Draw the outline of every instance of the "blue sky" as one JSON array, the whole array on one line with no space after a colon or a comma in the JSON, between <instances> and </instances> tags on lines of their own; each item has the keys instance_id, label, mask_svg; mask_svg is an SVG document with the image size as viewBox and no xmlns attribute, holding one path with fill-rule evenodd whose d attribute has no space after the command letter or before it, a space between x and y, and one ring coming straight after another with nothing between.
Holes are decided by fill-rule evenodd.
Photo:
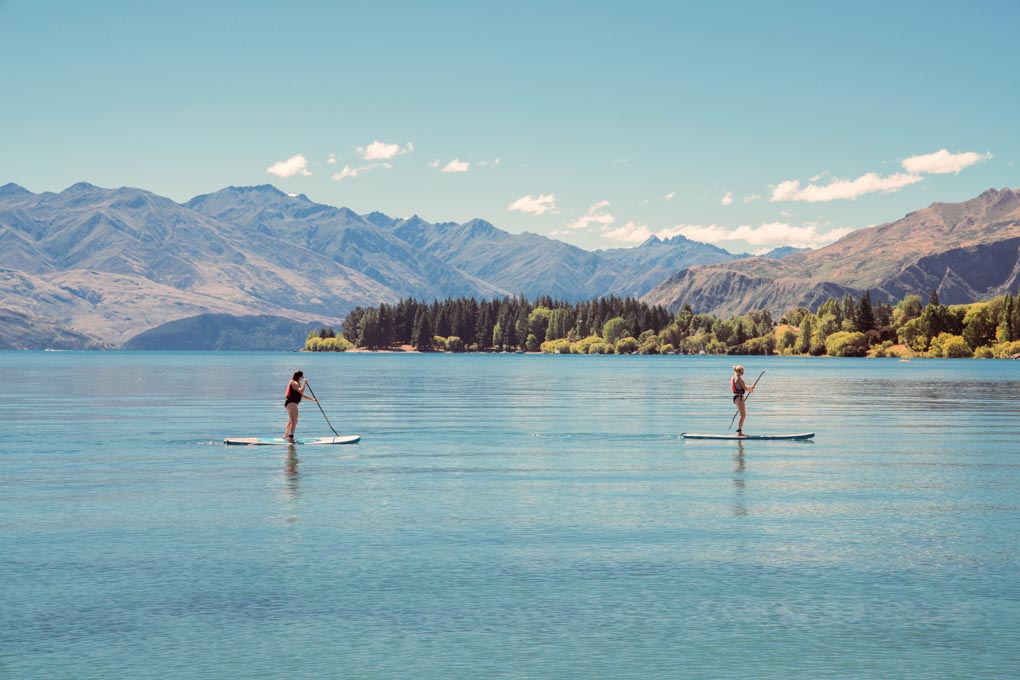
<instances>
[{"instance_id":1,"label":"blue sky","mask_svg":"<svg viewBox=\"0 0 1020 680\"><path fill-rule=\"evenodd\" d=\"M33 191L59 191L80 180L108 187L137 186L181 201L231 185L271 184L322 203L440 222L483 218L510 232L538 232L590 249L636 245L650 235L684 235L738 252L758 252L777 245L819 246L852 230L893 220L933 202L966 200L991 187L1020 187L1019 1L949 2L506 3L44 2L0 0L0 183L15 182Z\"/></svg>"}]
</instances>

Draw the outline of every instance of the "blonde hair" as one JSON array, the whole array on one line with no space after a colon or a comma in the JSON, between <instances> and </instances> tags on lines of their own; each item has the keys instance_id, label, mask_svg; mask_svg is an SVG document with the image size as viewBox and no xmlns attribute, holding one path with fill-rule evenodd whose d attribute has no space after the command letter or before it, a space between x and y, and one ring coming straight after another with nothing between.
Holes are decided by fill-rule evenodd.
<instances>
[{"instance_id":1,"label":"blonde hair","mask_svg":"<svg viewBox=\"0 0 1020 680\"><path fill-rule=\"evenodd\" d=\"M736 365L732 367L735 373L743 373L745 368L741 365Z\"/></svg>"}]
</instances>

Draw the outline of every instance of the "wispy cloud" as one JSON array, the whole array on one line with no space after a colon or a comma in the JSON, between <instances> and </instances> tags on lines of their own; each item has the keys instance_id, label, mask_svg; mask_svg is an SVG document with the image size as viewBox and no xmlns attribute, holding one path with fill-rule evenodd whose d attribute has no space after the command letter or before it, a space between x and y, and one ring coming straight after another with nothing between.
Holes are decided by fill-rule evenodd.
<instances>
[{"instance_id":1,"label":"wispy cloud","mask_svg":"<svg viewBox=\"0 0 1020 680\"><path fill-rule=\"evenodd\" d=\"M801 188L800 180L788 180L772 187L771 202L790 201L815 202L825 202L835 200L854 200L860 196L875 193L890 193L898 191L905 187L923 181L923 177L917 174L899 173L883 177L875 173L868 173L852 180L834 180L826 185L809 184Z\"/></svg>"},{"instance_id":2,"label":"wispy cloud","mask_svg":"<svg viewBox=\"0 0 1020 680\"><path fill-rule=\"evenodd\" d=\"M728 206L733 204L733 197L732 192L727 192L722 198L720 202L722 206Z\"/></svg>"},{"instance_id":3,"label":"wispy cloud","mask_svg":"<svg viewBox=\"0 0 1020 680\"><path fill-rule=\"evenodd\" d=\"M802 248L815 248L827 245L847 235L853 230L849 228L836 228L825 230L818 223L809 223L797 226L782 222L768 222L758 226L744 225L734 228L717 225L679 225L658 231L655 235L661 238L668 238L679 234L696 241L713 244L742 242L765 249L786 245Z\"/></svg>"},{"instance_id":4,"label":"wispy cloud","mask_svg":"<svg viewBox=\"0 0 1020 680\"><path fill-rule=\"evenodd\" d=\"M341 171L333 174L332 179L337 181L357 176L362 171L357 168L353 168L349 165L345 165Z\"/></svg>"},{"instance_id":5,"label":"wispy cloud","mask_svg":"<svg viewBox=\"0 0 1020 680\"><path fill-rule=\"evenodd\" d=\"M631 243L642 243L653 235L647 225L639 224L633 221L628 222L614 229L604 226L602 230L602 236L606 239Z\"/></svg>"},{"instance_id":6,"label":"wispy cloud","mask_svg":"<svg viewBox=\"0 0 1020 680\"><path fill-rule=\"evenodd\" d=\"M540 194L536 197L529 195L523 196L507 206L507 210L513 211L517 211L532 215L541 215L547 213L556 214L560 213L555 204L555 194Z\"/></svg>"},{"instance_id":7,"label":"wispy cloud","mask_svg":"<svg viewBox=\"0 0 1020 680\"><path fill-rule=\"evenodd\" d=\"M574 230L586 228L592 224L598 224L605 227L613 223L616 218L612 215L607 213L602 210L610 205L608 200L602 200L590 206L584 215L567 225L569 228Z\"/></svg>"},{"instance_id":8,"label":"wispy cloud","mask_svg":"<svg viewBox=\"0 0 1020 680\"><path fill-rule=\"evenodd\" d=\"M277 162L272 165L267 169L267 173L283 177L290 177L295 175L310 176L311 174L307 169L307 160L302 154L298 154L286 160Z\"/></svg>"},{"instance_id":9,"label":"wispy cloud","mask_svg":"<svg viewBox=\"0 0 1020 680\"><path fill-rule=\"evenodd\" d=\"M330 153L327 160L327 163L332 165L337 163L337 159L335 153Z\"/></svg>"},{"instance_id":10,"label":"wispy cloud","mask_svg":"<svg viewBox=\"0 0 1020 680\"><path fill-rule=\"evenodd\" d=\"M442 168L441 173L459 173L468 172L470 163L461 161L455 158Z\"/></svg>"},{"instance_id":11,"label":"wispy cloud","mask_svg":"<svg viewBox=\"0 0 1020 680\"><path fill-rule=\"evenodd\" d=\"M332 179L338 181L355 177L365 172L381 168L386 169L391 169L392 165L388 163L374 163L355 167L346 164L341 171L333 174Z\"/></svg>"},{"instance_id":12,"label":"wispy cloud","mask_svg":"<svg viewBox=\"0 0 1020 680\"><path fill-rule=\"evenodd\" d=\"M992 153L979 154L974 152L951 153L946 149L942 149L934 153L909 157L902 161L902 168L911 173L943 174L954 173L958 174L963 169L992 158Z\"/></svg>"},{"instance_id":13,"label":"wispy cloud","mask_svg":"<svg viewBox=\"0 0 1020 680\"><path fill-rule=\"evenodd\" d=\"M437 159L429 163L429 167L435 168L439 168L441 161Z\"/></svg>"},{"instance_id":14,"label":"wispy cloud","mask_svg":"<svg viewBox=\"0 0 1020 680\"><path fill-rule=\"evenodd\" d=\"M496 167L500 166L501 162L501 158L497 158L492 160L485 160L478 162L478 167Z\"/></svg>"},{"instance_id":15,"label":"wispy cloud","mask_svg":"<svg viewBox=\"0 0 1020 680\"><path fill-rule=\"evenodd\" d=\"M672 201L675 196L676 196L676 192L675 191L671 191L664 196L664 200L668 201Z\"/></svg>"},{"instance_id":16,"label":"wispy cloud","mask_svg":"<svg viewBox=\"0 0 1020 680\"><path fill-rule=\"evenodd\" d=\"M868 194L897 192L904 188L924 181L924 175L958 173L964 169L992 158L992 153L961 152L953 154L944 148L933 153L908 157L900 163L905 172L883 176L871 171L855 179L834 179L824 185L817 183L829 173L825 171L812 177L807 185L802 187L799 180L788 180L772 186L771 202L787 201L822 202L837 200L852 200Z\"/></svg>"},{"instance_id":17,"label":"wispy cloud","mask_svg":"<svg viewBox=\"0 0 1020 680\"><path fill-rule=\"evenodd\" d=\"M754 201L761 199L763 195L757 194L751 194L743 198L743 203L748 204Z\"/></svg>"},{"instance_id":18,"label":"wispy cloud","mask_svg":"<svg viewBox=\"0 0 1020 680\"><path fill-rule=\"evenodd\" d=\"M362 147L356 147L356 151L365 161L386 160L392 159L397 156L411 153L414 149L414 144L408 143L404 148L397 144L387 143L379 141L373 141L372 143Z\"/></svg>"}]
</instances>

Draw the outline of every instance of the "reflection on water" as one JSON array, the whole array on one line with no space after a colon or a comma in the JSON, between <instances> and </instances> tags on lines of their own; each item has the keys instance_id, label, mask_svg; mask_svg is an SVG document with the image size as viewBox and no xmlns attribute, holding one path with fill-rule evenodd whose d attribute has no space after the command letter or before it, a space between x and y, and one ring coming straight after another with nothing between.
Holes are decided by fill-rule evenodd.
<instances>
[{"instance_id":1,"label":"reflection on water","mask_svg":"<svg viewBox=\"0 0 1020 680\"><path fill-rule=\"evenodd\" d=\"M745 474L746 467L744 453L744 441L736 440L737 451L733 458L735 464L733 480L734 492L735 492L734 511L734 516L745 516L748 514L745 502Z\"/></svg>"},{"instance_id":2,"label":"reflection on water","mask_svg":"<svg viewBox=\"0 0 1020 680\"><path fill-rule=\"evenodd\" d=\"M298 469L299 459L298 459L295 445L289 444L285 455L284 468L284 490L288 503L292 504L296 502L300 495L300 474ZM295 515L290 515L286 520L291 523L299 518Z\"/></svg>"}]
</instances>

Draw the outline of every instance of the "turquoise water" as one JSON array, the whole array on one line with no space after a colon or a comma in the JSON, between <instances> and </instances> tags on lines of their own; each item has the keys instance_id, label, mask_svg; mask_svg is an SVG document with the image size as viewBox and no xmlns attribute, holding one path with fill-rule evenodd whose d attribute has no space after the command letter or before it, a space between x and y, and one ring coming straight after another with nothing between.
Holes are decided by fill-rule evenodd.
<instances>
[{"instance_id":1,"label":"turquoise water","mask_svg":"<svg viewBox=\"0 0 1020 680\"><path fill-rule=\"evenodd\" d=\"M744 358L749 378L767 371L749 403L748 433L817 431L810 442L679 441L679 432L724 432L734 411L726 393L733 358L0 352L5 433L0 448L0 678L208 677L519 678L1014 678L1020 676L1020 407L1020 361ZM361 444L338 447L223 447L222 437L283 434L282 396L288 377L302 368L339 434L361 434ZM314 404L303 403L298 436L332 434Z\"/></svg>"}]
</instances>

